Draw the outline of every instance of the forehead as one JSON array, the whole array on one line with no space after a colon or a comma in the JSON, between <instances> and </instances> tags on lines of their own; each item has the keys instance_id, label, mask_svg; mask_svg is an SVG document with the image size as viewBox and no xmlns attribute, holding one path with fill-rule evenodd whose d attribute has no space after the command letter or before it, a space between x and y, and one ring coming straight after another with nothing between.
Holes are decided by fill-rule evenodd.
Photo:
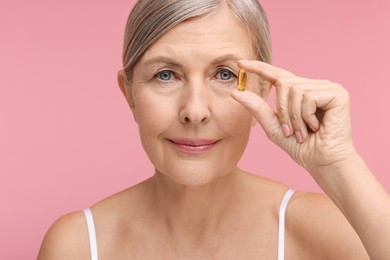
<instances>
[{"instance_id":1,"label":"forehead","mask_svg":"<svg viewBox=\"0 0 390 260\"><path fill-rule=\"evenodd\" d=\"M189 19L179 24L167 32L152 45L141 60L162 53L166 54L184 52L188 53L201 52L205 52L210 56L217 56L223 52L232 53L238 56L242 59L255 59L256 57L252 47L250 36L246 27L234 14L227 6L214 12L204 16Z\"/></svg>"}]
</instances>

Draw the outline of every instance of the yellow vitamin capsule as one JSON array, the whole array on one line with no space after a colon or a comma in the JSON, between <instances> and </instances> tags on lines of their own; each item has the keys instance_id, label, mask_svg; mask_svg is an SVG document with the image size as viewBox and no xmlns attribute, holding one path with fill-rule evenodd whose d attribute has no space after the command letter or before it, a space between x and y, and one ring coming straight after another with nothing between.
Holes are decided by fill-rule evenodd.
<instances>
[{"instance_id":1,"label":"yellow vitamin capsule","mask_svg":"<svg viewBox=\"0 0 390 260\"><path fill-rule=\"evenodd\" d=\"M239 71L238 81L238 85L237 86L239 91L244 91L246 88L246 81L247 75L245 70L241 69Z\"/></svg>"}]
</instances>

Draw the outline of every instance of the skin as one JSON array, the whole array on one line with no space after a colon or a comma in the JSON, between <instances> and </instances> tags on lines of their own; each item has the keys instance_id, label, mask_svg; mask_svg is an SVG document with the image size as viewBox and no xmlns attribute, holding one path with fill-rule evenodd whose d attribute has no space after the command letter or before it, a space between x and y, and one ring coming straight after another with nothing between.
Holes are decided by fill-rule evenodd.
<instances>
[{"instance_id":1,"label":"skin","mask_svg":"<svg viewBox=\"0 0 390 260\"><path fill-rule=\"evenodd\" d=\"M95 204L92 208L96 227L100 259L277 259L277 227L280 202L287 189L284 185L243 171L236 166L246 146L251 126L258 121L270 139L284 150L298 163L305 167L332 200L323 195L297 192L290 201L286 214L286 259L368 259L367 251L373 260L389 258L390 231L386 222L390 217L389 197L373 176L354 149L351 137L348 94L340 85L327 81L306 79L276 67L257 61L250 44L250 38L245 29L228 9L224 8L206 17L192 19L177 26L164 35L147 51L134 69L132 81L127 83L122 70L118 74L118 81L138 124L144 149L155 167L155 175L148 180ZM60 218L49 230L44 240L38 259L89 259L88 233L83 212L75 212ZM181 151L170 141L177 138L217 140L211 149L196 154ZM248 71L247 91L241 92L235 90L235 78L228 83L221 78L231 74L221 69L238 72L239 67ZM273 111L264 100L268 95L271 85L277 89L278 111ZM323 112L320 121L314 113L318 108ZM270 84L260 84L259 78L267 80Z\"/></svg>"}]
</instances>

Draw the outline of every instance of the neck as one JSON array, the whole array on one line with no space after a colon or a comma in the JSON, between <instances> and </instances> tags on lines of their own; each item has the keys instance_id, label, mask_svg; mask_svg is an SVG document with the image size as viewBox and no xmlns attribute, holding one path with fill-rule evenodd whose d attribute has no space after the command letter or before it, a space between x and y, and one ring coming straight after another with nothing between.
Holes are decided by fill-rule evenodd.
<instances>
[{"instance_id":1,"label":"neck","mask_svg":"<svg viewBox=\"0 0 390 260\"><path fill-rule=\"evenodd\" d=\"M202 241L209 234L214 234L226 224L226 216L230 216L234 205L233 200L237 200L238 182L240 172L237 170L221 177L206 185L193 187L180 184L160 173L156 173L153 178L154 200L154 208L156 215L166 225L168 234L175 237L192 236L192 240L198 240Z\"/></svg>"}]
</instances>

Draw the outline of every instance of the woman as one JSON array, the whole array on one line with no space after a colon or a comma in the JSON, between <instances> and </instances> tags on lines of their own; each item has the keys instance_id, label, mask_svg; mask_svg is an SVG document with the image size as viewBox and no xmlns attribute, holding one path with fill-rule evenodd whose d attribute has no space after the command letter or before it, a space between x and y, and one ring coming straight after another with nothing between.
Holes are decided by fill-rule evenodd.
<instances>
[{"instance_id":1,"label":"woman","mask_svg":"<svg viewBox=\"0 0 390 260\"><path fill-rule=\"evenodd\" d=\"M45 237L38 259L115 259L369 259L386 259L390 258L389 196L376 180L354 148L351 136L348 94L340 85L328 81L303 78L271 65L270 42L267 21L263 11L256 0L234 1L220 1L140 0L130 14L126 29L124 49L124 69L118 73L118 83L128 102L138 126L143 147L155 168L155 176L137 185L97 203L87 210L66 215L53 224ZM308 171L328 196L299 192L294 193L284 185L246 172L238 168L237 164L247 144L251 127L256 122L260 123L268 137ZM237 73L240 68L248 72L247 91L236 91ZM265 101L272 86L276 88L278 105L275 113Z\"/></svg>"}]
</instances>

